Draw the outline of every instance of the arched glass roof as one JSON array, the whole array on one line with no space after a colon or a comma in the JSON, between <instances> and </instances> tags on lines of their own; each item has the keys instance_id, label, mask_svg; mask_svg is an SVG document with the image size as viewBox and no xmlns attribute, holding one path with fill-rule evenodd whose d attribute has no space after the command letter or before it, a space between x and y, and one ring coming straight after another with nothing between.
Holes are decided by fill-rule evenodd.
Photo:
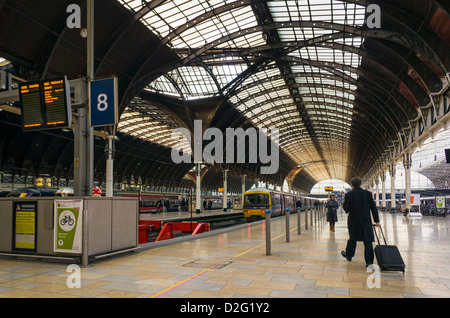
<instances>
[{"instance_id":1,"label":"arched glass roof","mask_svg":"<svg viewBox=\"0 0 450 318\"><path fill-rule=\"evenodd\" d=\"M191 150L190 146L185 139L174 138L172 135L173 131L178 127L168 115L156 105L137 97L130 104L122 115L118 127L118 131L141 139L150 141L154 143L162 145L169 148L182 149L187 153L190 154Z\"/></svg>"},{"instance_id":2,"label":"arched glass roof","mask_svg":"<svg viewBox=\"0 0 450 318\"><path fill-rule=\"evenodd\" d=\"M187 100L218 96L224 97L254 126L280 129L280 146L298 166L311 161L303 170L317 180L332 179L350 180L350 176L368 170L371 164L367 157L373 151L380 152L394 139L401 128L399 117L408 117L417 111L418 99L415 95L417 86L425 87L417 76L420 71L407 72L415 83L408 79L380 56L376 56L367 50L366 43L369 37L369 46L377 50L382 46L392 55L393 50L383 41L397 33L411 32L410 20L396 16L402 12L407 16L410 12L408 8L394 9L391 3L383 4L383 22L388 27L373 31L366 24L368 2L360 0L294 0L262 1L156 0L148 2L119 0L159 38L162 44L170 47L179 56L179 61L166 69L147 86L147 90ZM389 110L394 104L399 110Z\"/></svg>"},{"instance_id":3,"label":"arched glass roof","mask_svg":"<svg viewBox=\"0 0 450 318\"><path fill-rule=\"evenodd\" d=\"M119 165L120 177L138 176L150 184L176 184L193 165L180 166L171 162L169 152L179 141L170 137L175 128L187 128L192 133L194 120L203 119L204 128L217 127L223 132L228 127L279 128L280 164L277 174L263 176L258 173L258 164L217 164L214 168L227 170L279 186L285 179L291 188L308 192L317 181L331 179L349 180L354 176L370 178L395 155L400 155L421 138L420 134L435 132L434 121L444 125L449 111L450 56L449 5L445 0L211 0L96 0L95 57L94 78L117 75L121 139L138 144L134 149L146 149L159 160L136 155L130 162L128 152ZM14 83L65 75L70 79L86 77L86 40L80 37L79 30L66 28L67 4L57 0L47 7L31 0L25 7L18 1L6 1L0 10L3 39L0 43L0 55L12 63L0 60L0 67L12 75ZM66 147L63 154L45 153L40 157L32 151L17 153L10 149L10 141L0 145L3 154L0 166L15 171L53 171L69 179L74 161L69 159L71 147ZM0 128L12 140L26 139L29 135L14 136L11 132L8 113L0 112L3 121ZM380 9L381 27L375 29L368 23L371 12L369 3ZM0 108L18 115L18 106L8 103ZM100 163L96 169L97 177L103 177ZM423 160L413 158L413 162L425 164ZM124 141L122 149L131 149ZM146 169L137 167L141 160Z\"/></svg>"},{"instance_id":4,"label":"arched glass roof","mask_svg":"<svg viewBox=\"0 0 450 318\"><path fill-rule=\"evenodd\" d=\"M358 53L364 39L354 32L364 25L366 7L346 1L327 0L273 1L237 1L177 0L145 3L141 1L118 0L127 8L136 14L142 12L140 20L166 44L177 53L182 63L158 77L147 86L147 90L186 100L217 96L223 96L255 126L270 128L275 127L280 130L280 145L297 164L314 161L317 156L327 160L304 167L307 171L318 179L347 178L347 167L348 147L353 119L353 106L361 57ZM268 51L277 51L276 56L269 56Z\"/></svg>"}]
</instances>

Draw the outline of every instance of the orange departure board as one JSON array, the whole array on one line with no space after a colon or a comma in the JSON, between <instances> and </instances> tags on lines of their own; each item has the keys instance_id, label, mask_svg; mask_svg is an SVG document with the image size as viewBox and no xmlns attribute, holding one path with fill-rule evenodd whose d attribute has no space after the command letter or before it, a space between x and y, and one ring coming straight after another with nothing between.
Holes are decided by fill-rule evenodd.
<instances>
[{"instance_id":1,"label":"orange departure board","mask_svg":"<svg viewBox=\"0 0 450 318\"><path fill-rule=\"evenodd\" d=\"M21 108L23 128L28 130L33 129L41 128L44 124L43 114L41 106L41 81L35 82L30 82L19 85L19 91L21 104Z\"/></svg>"},{"instance_id":2,"label":"orange departure board","mask_svg":"<svg viewBox=\"0 0 450 318\"><path fill-rule=\"evenodd\" d=\"M19 84L19 92L21 104L22 118L22 124L24 131L45 129L66 127L71 124L70 86L65 76L59 78L23 83Z\"/></svg>"}]
</instances>

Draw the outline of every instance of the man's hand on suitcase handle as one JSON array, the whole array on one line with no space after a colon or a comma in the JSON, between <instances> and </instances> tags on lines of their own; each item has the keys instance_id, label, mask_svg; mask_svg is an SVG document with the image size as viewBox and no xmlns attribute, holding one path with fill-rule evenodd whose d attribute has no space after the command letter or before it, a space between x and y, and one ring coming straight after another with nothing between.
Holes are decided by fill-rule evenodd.
<instances>
[{"instance_id":1,"label":"man's hand on suitcase handle","mask_svg":"<svg viewBox=\"0 0 450 318\"><path fill-rule=\"evenodd\" d=\"M377 222L377 224L376 222L374 226L377 227L381 227L381 226L380 222Z\"/></svg>"}]
</instances>

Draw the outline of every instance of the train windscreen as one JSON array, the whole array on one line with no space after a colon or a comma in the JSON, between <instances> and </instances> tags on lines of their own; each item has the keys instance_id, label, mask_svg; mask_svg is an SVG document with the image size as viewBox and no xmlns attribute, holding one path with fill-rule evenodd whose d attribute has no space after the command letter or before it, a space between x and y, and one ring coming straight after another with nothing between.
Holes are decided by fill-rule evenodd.
<instances>
[{"instance_id":1,"label":"train windscreen","mask_svg":"<svg viewBox=\"0 0 450 318\"><path fill-rule=\"evenodd\" d=\"M269 198L268 194L254 193L250 193L245 195L244 205L244 209L265 208L269 208Z\"/></svg>"}]
</instances>

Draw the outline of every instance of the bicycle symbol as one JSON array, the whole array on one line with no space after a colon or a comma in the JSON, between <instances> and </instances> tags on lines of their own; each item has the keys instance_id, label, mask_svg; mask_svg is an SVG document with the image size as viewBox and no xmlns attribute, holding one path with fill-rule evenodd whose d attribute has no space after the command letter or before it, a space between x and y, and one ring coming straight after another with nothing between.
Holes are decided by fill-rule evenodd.
<instances>
[{"instance_id":1,"label":"bicycle symbol","mask_svg":"<svg viewBox=\"0 0 450 318\"><path fill-rule=\"evenodd\" d=\"M65 215L63 219L60 220L60 225L63 226L67 223L70 227L71 226L74 224L74 220L69 216L71 215Z\"/></svg>"}]
</instances>

